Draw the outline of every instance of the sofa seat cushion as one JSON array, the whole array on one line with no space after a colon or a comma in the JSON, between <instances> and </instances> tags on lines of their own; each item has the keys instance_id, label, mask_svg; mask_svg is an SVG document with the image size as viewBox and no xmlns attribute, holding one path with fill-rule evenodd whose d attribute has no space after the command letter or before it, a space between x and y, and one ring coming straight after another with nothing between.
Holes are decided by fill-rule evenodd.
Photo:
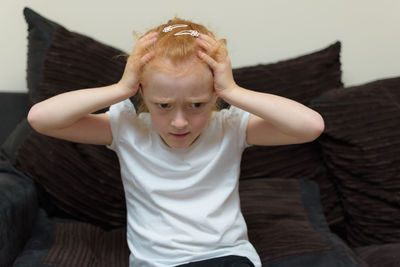
<instances>
[{"instance_id":1,"label":"sofa seat cushion","mask_svg":"<svg viewBox=\"0 0 400 267\"><path fill-rule=\"evenodd\" d=\"M356 251L358 253L359 257L363 259L370 267L393 267L400 266L400 243L395 243L391 244L375 245L357 248Z\"/></svg>"},{"instance_id":2,"label":"sofa seat cushion","mask_svg":"<svg viewBox=\"0 0 400 267\"><path fill-rule=\"evenodd\" d=\"M57 222L54 226L54 232L55 240L48 253L42 262L52 266L67 267L71 266L116 267L128 267L129 263L129 250L126 239L126 228L124 227L108 231L90 224L78 222Z\"/></svg>"},{"instance_id":3,"label":"sofa seat cushion","mask_svg":"<svg viewBox=\"0 0 400 267\"><path fill-rule=\"evenodd\" d=\"M330 232L322 211L319 195L318 185L314 181L291 179L268 178L268 179L245 180L240 182L241 205L247 223L249 237L260 255L264 266L319 267L334 267L341 266L352 267L367 266L360 258L335 235ZM13 267L32 266L44 267L51 266L123 267L128 266L129 251L126 240L126 227L120 228L108 231L91 224L57 218L48 218L44 211L41 209L31 238L27 243L23 252L16 261Z\"/></svg>"},{"instance_id":4,"label":"sofa seat cushion","mask_svg":"<svg viewBox=\"0 0 400 267\"><path fill-rule=\"evenodd\" d=\"M53 218L49 218L44 210L40 209L30 238L27 242L23 251L14 262L13 267L24 267L28 266L41 267L48 267L52 266L65 267L75 266L96 267L128 267L129 255L129 251L126 240L126 229L125 227L107 231L94 225L80 222L69 219Z\"/></svg>"},{"instance_id":5,"label":"sofa seat cushion","mask_svg":"<svg viewBox=\"0 0 400 267\"><path fill-rule=\"evenodd\" d=\"M37 196L33 182L22 174L14 169L10 163L6 161L0 160L0 266L9 266L23 248L31 233L33 224L36 219L36 215L38 210Z\"/></svg>"},{"instance_id":6,"label":"sofa seat cushion","mask_svg":"<svg viewBox=\"0 0 400 267\"><path fill-rule=\"evenodd\" d=\"M318 267L357 266L366 266L364 262L354 254L352 250L335 235L330 230L323 213L319 195L319 187L315 182L308 180L277 178L262 178L258 179L241 180L240 185L241 206L248 228L249 239L253 243L261 258L264 266Z\"/></svg>"},{"instance_id":7,"label":"sofa seat cushion","mask_svg":"<svg viewBox=\"0 0 400 267\"><path fill-rule=\"evenodd\" d=\"M49 252L54 242L55 238L54 234L55 224L54 220L48 218L47 214L43 209L39 209L35 220L32 224L32 231L29 238L25 244L24 248L20 252L18 256L13 263L12 267L24 267L28 266L37 267L49 267L52 265L45 264L44 260L46 256Z\"/></svg>"}]
</instances>

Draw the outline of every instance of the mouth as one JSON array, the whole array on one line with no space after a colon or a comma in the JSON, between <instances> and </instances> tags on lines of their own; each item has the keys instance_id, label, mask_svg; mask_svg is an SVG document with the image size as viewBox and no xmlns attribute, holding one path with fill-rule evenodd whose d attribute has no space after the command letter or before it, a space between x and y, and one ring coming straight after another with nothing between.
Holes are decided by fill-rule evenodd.
<instances>
[{"instance_id":1,"label":"mouth","mask_svg":"<svg viewBox=\"0 0 400 267\"><path fill-rule=\"evenodd\" d=\"M176 138L183 138L187 136L187 134L188 136L190 132L185 132L187 133L170 133L170 135Z\"/></svg>"}]
</instances>

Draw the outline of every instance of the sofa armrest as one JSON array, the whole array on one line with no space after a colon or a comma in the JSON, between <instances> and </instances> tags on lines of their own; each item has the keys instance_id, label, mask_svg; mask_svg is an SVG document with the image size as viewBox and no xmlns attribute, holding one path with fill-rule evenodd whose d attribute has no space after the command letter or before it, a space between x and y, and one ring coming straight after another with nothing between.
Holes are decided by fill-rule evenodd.
<instances>
[{"instance_id":1,"label":"sofa armrest","mask_svg":"<svg viewBox=\"0 0 400 267\"><path fill-rule=\"evenodd\" d=\"M16 93L0 92L0 120L1 124L0 131L0 144L4 142L8 136L19 122L26 116L29 110L30 105L27 93Z\"/></svg>"},{"instance_id":2,"label":"sofa armrest","mask_svg":"<svg viewBox=\"0 0 400 267\"><path fill-rule=\"evenodd\" d=\"M34 183L28 178L24 176L17 171L7 162L0 162L0 266L10 266L15 259L22 250L31 233L38 211L38 205L37 196Z\"/></svg>"}]
</instances>

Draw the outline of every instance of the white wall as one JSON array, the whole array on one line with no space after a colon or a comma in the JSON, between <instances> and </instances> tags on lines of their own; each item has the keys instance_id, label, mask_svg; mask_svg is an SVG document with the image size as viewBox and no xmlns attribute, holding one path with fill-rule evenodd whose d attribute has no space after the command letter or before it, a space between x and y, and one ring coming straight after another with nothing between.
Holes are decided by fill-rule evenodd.
<instances>
[{"instance_id":1,"label":"white wall","mask_svg":"<svg viewBox=\"0 0 400 267\"><path fill-rule=\"evenodd\" d=\"M325 0L249 0L245 1L223 0L204 0L200 1L178 0L159 1L153 0L71 0L65 1L43 0L0 0L0 33L1 38L0 61L0 91L26 91L26 80L25 76L27 45L27 28L22 13L23 7L28 6L44 16L53 20L71 30L86 34L98 40L127 51L133 46L132 30L140 32L164 22L176 14L181 17L188 18L208 26L217 33L219 37L227 38L231 57L234 67L274 62L323 48L337 40L342 42L343 81L347 85L359 84L381 78L400 76L400 0L394 0Z\"/></svg>"}]
</instances>

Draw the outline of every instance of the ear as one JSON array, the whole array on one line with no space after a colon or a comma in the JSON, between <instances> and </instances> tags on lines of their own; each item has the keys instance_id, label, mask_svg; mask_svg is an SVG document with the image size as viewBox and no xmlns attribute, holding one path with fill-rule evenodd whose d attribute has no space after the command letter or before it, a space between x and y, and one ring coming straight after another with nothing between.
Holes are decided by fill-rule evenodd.
<instances>
[{"instance_id":1,"label":"ear","mask_svg":"<svg viewBox=\"0 0 400 267\"><path fill-rule=\"evenodd\" d=\"M144 92L142 84L139 84L139 88L138 91L140 95L141 103L142 101L143 105L145 105L145 101L144 98L145 100L144 96Z\"/></svg>"},{"instance_id":2,"label":"ear","mask_svg":"<svg viewBox=\"0 0 400 267\"><path fill-rule=\"evenodd\" d=\"M217 111L220 110L220 106L219 101L220 103L220 98L216 96L218 95L215 94L215 92L213 92L213 97L211 101L212 101L212 109L213 111Z\"/></svg>"},{"instance_id":3,"label":"ear","mask_svg":"<svg viewBox=\"0 0 400 267\"><path fill-rule=\"evenodd\" d=\"M146 105L144 98L144 92L142 84L139 84L139 86L138 91L140 95L139 96L138 108L137 113L138 115L143 112L149 112L149 111Z\"/></svg>"},{"instance_id":4,"label":"ear","mask_svg":"<svg viewBox=\"0 0 400 267\"><path fill-rule=\"evenodd\" d=\"M219 99L219 98L215 92L214 90L213 94L213 98L212 99L214 106L216 104Z\"/></svg>"},{"instance_id":5,"label":"ear","mask_svg":"<svg viewBox=\"0 0 400 267\"><path fill-rule=\"evenodd\" d=\"M142 84L139 84L138 89L139 92L141 97L143 98L143 89Z\"/></svg>"}]
</instances>

